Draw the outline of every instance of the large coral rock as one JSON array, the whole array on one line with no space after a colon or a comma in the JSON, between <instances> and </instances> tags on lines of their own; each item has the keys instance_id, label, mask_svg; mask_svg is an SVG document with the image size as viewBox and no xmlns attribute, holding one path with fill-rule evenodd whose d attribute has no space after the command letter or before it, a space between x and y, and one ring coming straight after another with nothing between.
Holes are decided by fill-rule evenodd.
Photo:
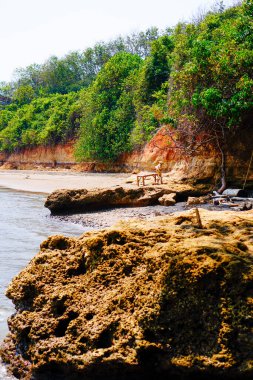
<instances>
[{"instance_id":1,"label":"large coral rock","mask_svg":"<svg viewBox=\"0 0 253 380\"><path fill-rule=\"evenodd\" d=\"M46 201L45 205L53 214L71 212L78 212L90 210L95 210L108 207L114 207L121 206L127 207L146 206L158 204L158 200L162 195L170 193L172 191L164 188L156 187L130 188L117 187L112 189L100 189L88 190L84 189L70 190L58 190L49 195Z\"/></svg>"},{"instance_id":2,"label":"large coral rock","mask_svg":"<svg viewBox=\"0 0 253 380\"><path fill-rule=\"evenodd\" d=\"M6 341L2 356L11 363L11 368L21 379L108 379L112 380L133 379L169 379L202 378L241 379L253 377L253 287L253 212L214 212L200 210L203 228L198 230L194 212L190 211L165 218L156 218L148 222L144 221L121 222L118 226L102 231L86 233L79 238L69 238L55 235L42 243L40 252L9 286L7 294L16 305L17 313L9 319L10 335Z\"/></svg>"}]
</instances>

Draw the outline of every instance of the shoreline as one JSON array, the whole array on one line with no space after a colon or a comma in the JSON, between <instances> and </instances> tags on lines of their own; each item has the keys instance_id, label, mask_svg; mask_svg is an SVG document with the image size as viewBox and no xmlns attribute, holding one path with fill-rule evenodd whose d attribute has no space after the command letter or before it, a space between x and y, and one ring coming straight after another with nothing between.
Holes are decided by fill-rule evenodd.
<instances>
[{"instance_id":1,"label":"shoreline","mask_svg":"<svg viewBox=\"0 0 253 380\"><path fill-rule=\"evenodd\" d=\"M25 170L0 170L0 187L14 190L45 194L49 194L58 189L77 189L84 188L88 189L99 188L107 188L119 186L127 186L126 180L131 174L120 173L90 173L86 172L80 173L61 171L47 171Z\"/></svg>"},{"instance_id":2,"label":"shoreline","mask_svg":"<svg viewBox=\"0 0 253 380\"><path fill-rule=\"evenodd\" d=\"M32 170L6 170L0 169L0 188L7 190L13 190L17 192L25 192L44 195L45 197L57 190L76 190L85 189L89 190L110 189L121 187L134 189L138 188L135 180L135 175L128 173L101 173L81 172L50 170L46 171ZM85 212L79 212L69 213L53 216L61 222L66 221L88 228L97 229L106 228L115 224L120 220L130 220L133 218L144 219L186 211L194 207L221 212L229 210L209 203L204 204L188 205L185 200L178 200L175 205L165 206L157 204L156 205L128 207L120 206L113 206ZM168 175L165 174L165 181L163 187L171 189L176 192L186 192L194 188L189 185L168 180Z\"/></svg>"},{"instance_id":3,"label":"shoreline","mask_svg":"<svg viewBox=\"0 0 253 380\"><path fill-rule=\"evenodd\" d=\"M19 192L26 192L30 193L41 194L46 197L54 191L62 189L70 190L79 189L98 189L115 188L119 186L126 188L137 188L137 184L134 180L134 176L129 173L95 173L85 172L79 173L68 171L49 171L27 170L0 170L0 188L8 190L13 190ZM70 215L69 214L57 216L52 216L60 222L70 222L86 228L98 229L107 228L115 224L120 220L130 220L134 218L147 219L153 217L171 214L175 212L183 211L187 209L185 202L181 202L169 207L158 205L143 207L111 207L104 209Z\"/></svg>"}]
</instances>

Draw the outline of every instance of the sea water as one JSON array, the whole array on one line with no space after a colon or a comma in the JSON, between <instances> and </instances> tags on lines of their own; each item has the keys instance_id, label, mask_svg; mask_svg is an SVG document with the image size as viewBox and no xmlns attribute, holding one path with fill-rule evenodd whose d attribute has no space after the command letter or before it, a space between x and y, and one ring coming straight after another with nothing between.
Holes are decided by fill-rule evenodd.
<instances>
[{"instance_id":1,"label":"sea water","mask_svg":"<svg viewBox=\"0 0 253 380\"><path fill-rule=\"evenodd\" d=\"M23 269L39 250L40 243L50 235L61 234L69 236L78 236L87 230L79 225L67 222L59 222L57 219L50 217L50 212L43 206L46 195L14 191L8 189L0 188L0 343L8 333L7 318L15 312L13 304L5 295L6 289L11 280L15 276ZM0 380L10 380L16 378L7 375L5 366L0 362Z\"/></svg>"}]
</instances>

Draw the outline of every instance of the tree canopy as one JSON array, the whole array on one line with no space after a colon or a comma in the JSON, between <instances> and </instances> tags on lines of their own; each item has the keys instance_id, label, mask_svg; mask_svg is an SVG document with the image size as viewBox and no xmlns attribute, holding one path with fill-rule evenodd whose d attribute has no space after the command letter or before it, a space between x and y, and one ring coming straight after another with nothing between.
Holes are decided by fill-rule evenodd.
<instances>
[{"instance_id":1,"label":"tree canopy","mask_svg":"<svg viewBox=\"0 0 253 380\"><path fill-rule=\"evenodd\" d=\"M77 156L81 159L90 159L111 160L116 158L120 153L129 149L129 135L132 129L135 118L133 103L133 94L131 90L136 72L139 68L142 62L139 56L124 52L117 54L106 63L89 89L85 92L81 101L81 107L83 110L81 122L80 138L77 145Z\"/></svg>"},{"instance_id":2,"label":"tree canopy","mask_svg":"<svg viewBox=\"0 0 253 380\"><path fill-rule=\"evenodd\" d=\"M198 147L200 135L202 145L211 144L217 149L226 150L226 136L232 136L234 131L240 131L243 126L248 125L253 113L253 8L251 0L244 0L242 4L225 9L222 1L217 3L215 8L190 23L180 23L173 28L161 32L154 28L106 43L99 43L83 52L72 52L62 58L51 57L42 65L31 65L24 69L17 70L15 83L0 84L0 95L12 96L12 104L5 106L0 112L0 149L10 151L30 145L54 144L66 141L71 138L76 139L76 154L79 160L115 160L122 153L144 144L163 124L174 132L179 143L191 152Z\"/></svg>"}]
</instances>

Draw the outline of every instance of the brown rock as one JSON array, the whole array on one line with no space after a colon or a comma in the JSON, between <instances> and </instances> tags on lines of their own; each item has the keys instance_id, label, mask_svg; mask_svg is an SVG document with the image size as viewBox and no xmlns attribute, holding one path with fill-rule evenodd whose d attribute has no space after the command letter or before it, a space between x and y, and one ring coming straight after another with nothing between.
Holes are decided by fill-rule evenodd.
<instances>
[{"instance_id":1,"label":"brown rock","mask_svg":"<svg viewBox=\"0 0 253 380\"><path fill-rule=\"evenodd\" d=\"M13 281L6 292L13 301L18 312L9 319L10 335L1 354L5 361L10 363L11 369L22 379L85 379L89 380L106 379L114 380L159 379L193 378L226 379L250 379L253 375L252 289L253 271L253 243L252 238L253 212L209 212L202 209L201 216L206 230L196 228L195 213L191 210L184 213L153 219L148 222L135 220L121 223L108 230L87 233L78 238L69 238L61 236L50 237L41 244L41 251Z\"/></svg>"},{"instance_id":2,"label":"brown rock","mask_svg":"<svg viewBox=\"0 0 253 380\"><path fill-rule=\"evenodd\" d=\"M165 194L172 192L168 189L157 187L129 188L118 187L111 189L95 189L89 191L85 189L69 190L58 190L49 195L44 205L50 210L52 214L57 214L71 212L84 212L90 210L96 210L104 208L121 206L122 207L140 207L158 204L158 199Z\"/></svg>"},{"instance_id":3,"label":"brown rock","mask_svg":"<svg viewBox=\"0 0 253 380\"><path fill-rule=\"evenodd\" d=\"M202 197L188 197L187 201L187 205L189 205L204 204L208 202L209 198L205 196L200 196Z\"/></svg>"},{"instance_id":4,"label":"brown rock","mask_svg":"<svg viewBox=\"0 0 253 380\"><path fill-rule=\"evenodd\" d=\"M253 203L248 201L247 202L243 202L243 203L240 207L239 209L242 211L251 210L253 207Z\"/></svg>"},{"instance_id":5,"label":"brown rock","mask_svg":"<svg viewBox=\"0 0 253 380\"><path fill-rule=\"evenodd\" d=\"M176 193L172 193L170 194L166 194L159 198L158 200L161 205L168 206L172 206L176 204Z\"/></svg>"}]
</instances>

